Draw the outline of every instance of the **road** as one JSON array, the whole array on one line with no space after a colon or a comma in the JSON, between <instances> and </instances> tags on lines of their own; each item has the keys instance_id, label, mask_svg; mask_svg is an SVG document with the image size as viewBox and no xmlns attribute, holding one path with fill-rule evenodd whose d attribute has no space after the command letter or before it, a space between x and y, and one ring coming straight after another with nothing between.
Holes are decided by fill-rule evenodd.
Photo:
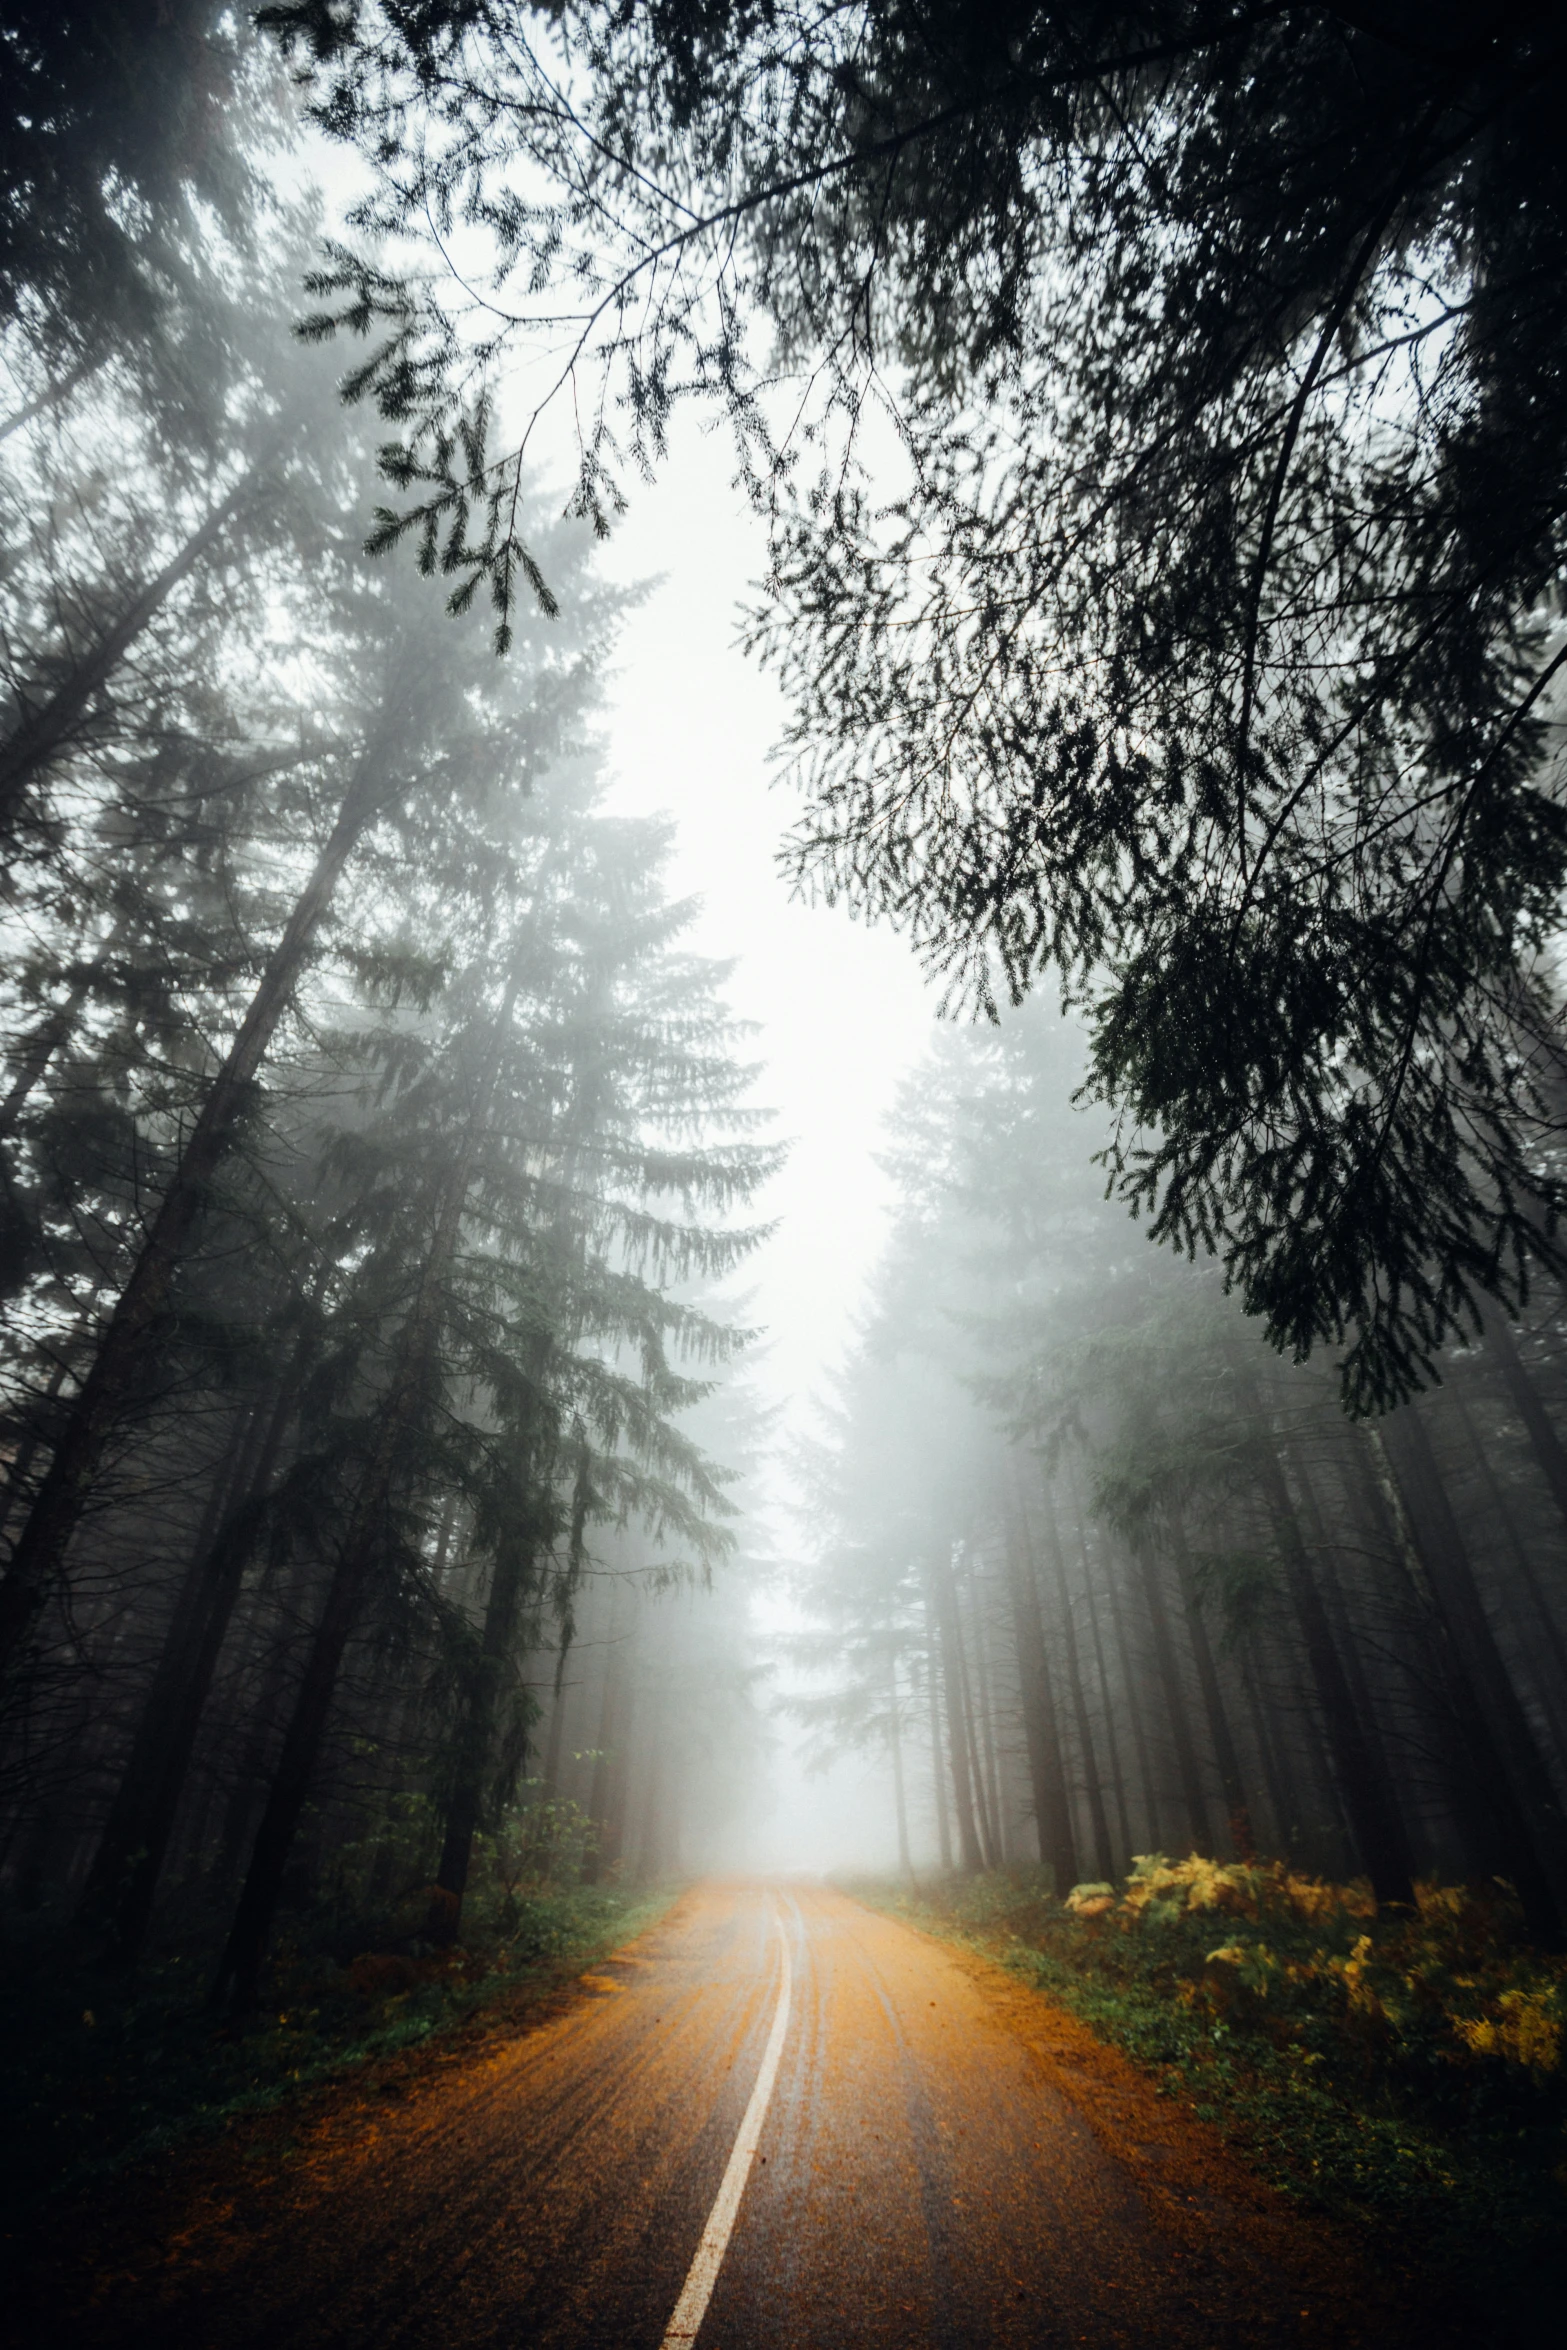
<instances>
[{"instance_id":1,"label":"road","mask_svg":"<svg viewBox=\"0 0 1567 2350\"><path fill-rule=\"evenodd\" d=\"M850 2345L1170 2350L1394 2339L1347 2282L1325 2288L1321 2242L1223 2167L1192 2158L1177 2117L1065 2017L986 1967L824 1887L704 1885L588 1982L580 2003L327 2145L281 2217L163 2293L154 2317L143 2295L100 2315L91 2339L241 2350L653 2350L694 2333L700 2350L843 2350Z\"/></svg>"}]
</instances>

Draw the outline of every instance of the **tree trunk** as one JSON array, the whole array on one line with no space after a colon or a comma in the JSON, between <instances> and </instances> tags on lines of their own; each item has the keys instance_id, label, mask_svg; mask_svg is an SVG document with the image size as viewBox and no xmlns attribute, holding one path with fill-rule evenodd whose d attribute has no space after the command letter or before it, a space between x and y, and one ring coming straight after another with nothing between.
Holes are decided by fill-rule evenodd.
<instances>
[{"instance_id":1,"label":"tree trunk","mask_svg":"<svg viewBox=\"0 0 1567 2350\"><path fill-rule=\"evenodd\" d=\"M95 1359L70 1407L50 1463L0 1586L0 1670L16 1655L63 1564L66 1550L87 1503L109 1439L134 1390L154 1328L162 1317L173 1278L207 1199L210 1184L245 1112L253 1081L291 996L342 870L374 811L376 752L362 759L329 838L278 942L224 1063L213 1081L163 1196L156 1218L102 1336Z\"/></svg>"},{"instance_id":2,"label":"tree trunk","mask_svg":"<svg viewBox=\"0 0 1567 2350\"><path fill-rule=\"evenodd\" d=\"M984 1774L978 1739L977 1712L963 1634L961 1594L954 1579L954 1627L956 1662L961 1694L961 1713L966 1730L972 1806L978 1833L983 1867L994 1868L998 1860L996 1841L987 1805Z\"/></svg>"},{"instance_id":3,"label":"tree trunk","mask_svg":"<svg viewBox=\"0 0 1567 2350\"><path fill-rule=\"evenodd\" d=\"M1007 1787L1001 1760L993 1663L992 1624L971 1569L970 1586L973 1596L975 1709L984 1761L984 1783L991 1827L992 1865L1005 1865L1011 1857L1006 1814Z\"/></svg>"},{"instance_id":4,"label":"tree trunk","mask_svg":"<svg viewBox=\"0 0 1567 2350\"><path fill-rule=\"evenodd\" d=\"M17 1073L0 1106L0 1141L8 1141L14 1135L30 1095L46 1073L53 1056L70 1036L96 971L79 973L62 1002L52 1008L27 1040L17 1057Z\"/></svg>"},{"instance_id":5,"label":"tree trunk","mask_svg":"<svg viewBox=\"0 0 1567 2350\"><path fill-rule=\"evenodd\" d=\"M899 1713L899 1697L895 1656L889 1654L888 1665L889 1693L889 1746L894 1788L896 1826L901 1874L912 1881L914 1874L911 1853Z\"/></svg>"},{"instance_id":6,"label":"tree trunk","mask_svg":"<svg viewBox=\"0 0 1567 2350\"><path fill-rule=\"evenodd\" d=\"M1378 1773L1310 1563L1283 1469L1268 1430L1261 1429L1255 1455L1259 1479L1279 1547L1289 1595L1301 1634L1328 1741L1333 1771L1354 1841L1378 1902L1412 1906L1414 1900L1409 1853L1403 1823L1390 1787Z\"/></svg>"},{"instance_id":7,"label":"tree trunk","mask_svg":"<svg viewBox=\"0 0 1567 2350\"><path fill-rule=\"evenodd\" d=\"M1147 1736L1142 1695L1131 1652L1120 1581L1112 1558L1108 1566L1107 1582L1111 1600L1112 1620L1119 1652L1127 1707L1132 1722L1134 1743L1145 1806L1145 1822L1150 1850L1162 1848L1161 1815L1157 1788Z\"/></svg>"},{"instance_id":8,"label":"tree trunk","mask_svg":"<svg viewBox=\"0 0 1567 2350\"><path fill-rule=\"evenodd\" d=\"M235 2012L253 2007L288 1856L306 1802L327 1724L342 1656L357 1619L382 1542L386 1514L410 1438L428 1406L433 1359L443 1316L446 1284L459 1240L478 1143L489 1108L496 1072L494 1057L481 1079L452 1168L438 1197L436 1226L410 1311L404 1323L369 1459L335 1565L257 1835L249 1867L214 1985L215 2002L227 1991ZM497 1040L510 1020L520 978L514 968L496 1025Z\"/></svg>"},{"instance_id":9,"label":"tree trunk","mask_svg":"<svg viewBox=\"0 0 1567 2350\"><path fill-rule=\"evenodd\" d=\"M1496 1474L1482 1438L1457 1383L1449 1389L1451 1403L1462 1426L1493 1513L1506 1534L1508 1547L1553 1668L1554 1686L1545 1686L1538 1672L1534 1678L1560 1755L1567 1756L1567 1723L1563 1710L1567 1695L1567 1644L1518 1526L1512 1505Z\"/></svg>"},{"instance_id":10,"label":"tree trunk","mask_svg":"<svg viewBox=\"0 0 1567 2350\"><path fill-rule=\"evenodd\" d=\"M442 1853L435 1880L438 1899L432 1906L430 1929L434 1939L456 1942L471 1862L473 1838L483 1818L485 1782L494 1766L497 1724L508 1671L513 1665L524 1597L532 1574L532 1546L508 1539L497 1555L487 1600L477 1672L457 1734L453 1785L446 1809Z\"/></svg>"},{"instance_id":11,"label":"tree trunk","mask_svg":"<svg viewBox=\"0 0 1567 2350\"><path fill-rule=\"evenodd\" d=\"M960 1638L950 1557L941 1549L932 1554L928 1571L934 1597L934 1608L939 1632L953 1799L957 1820L962 1873L972 1875L983 1869L984 1861L976 1823L969 1757L969 1738L962 1684Z\"/></svg>"},{"instance_id":12,"label":"tree trunk","mask_svg":"<svg viewBox=\"0 0 1567 2350\"><path fill-rule=\"evenodd\" d=\"M1079 1522L1077 1547L1084 1571L1084 1598L1090 1629L1102 1720L1102 1732L1123 1855L1129 1857L1132 1850L1132 1835L1127 1803L1125 1779L1111 1701L1104 1641L1093 1583L1092 1567ZM1114 1848L1110 1847L1111 1865L1104 1871L1107 1880L1115 1875Z\"/></svg>"},{"instance_id":13,"label":"tree trunk","mask_svg":"<svg viewBox=\"0 0 1567 2350\"><path fill-rule=\"evenodd\" d=\"M945 1776L942 1763L942 1738L935 1627L932 1607L927 1599L928 1638L927 1643L926 1671L931 1753L933 1804L935 1813L940 1865L943 1875L950 1875L953 1866L951 1834L946 1797Z\"/></svg>"},{"instance_id":14,"label":"tree trunk","mask_svg":"<svg viewBox=\"0 0 1567 2350\"><path fill-rule=\"evenodd\" d=\"M1255 1840L1248 1794L1222 1694L1215 1659L1196 1584L1185 1529L1179 1509L1172 1503L1167 1511L1180 1592L1215 1759L1226 1806L1231 1846L1236 1858L1247 1862L1255 1858Z\"/></svg>"},{"instance_id":15,"label":"tree trunk","mask_svg":"<svg viewBox=\"0 0 1567 2350\"><path fill-rule=\"evenodd\" d=\"M1161 1574L1150 1543L1142 1540L1129 1546L1138 1571L1153 1636L1155 1660L1173 1740L1182 1799L1193 1849L1202 1850L1208 1842L1207 1807L1202 1787L1188 1709L1179 1674Z\"/></svg>"},{"instance_id":16,"label":"tree trunk","mask_svg":"<svg viewBox=\"0 0 1567 2350\"><path fill-rule=\"evenodd\" d=\"M0 832L13 828L20 800L32 780L51 762L141 633L145 630L175 587L189 575L214 544L256 484L257 474L252 470L212 509L168 564L144 586L68 676L40 706L25 716L0 748Z\"/></svg>"},{"instance_id":17,"label":"tree trunk","mask_svg":"<svg viewBox=\"0 0 1567 2350\"><path fill-rule=\"evenodd\" d=\"M1518 1350L1506 1315L1492 1311L1485 1314L1485 1337L1496 1358L1506 1389L1526 1432L1535 1459L1546 1482L1562 1520L1567 1526L1567 1451L1545 1411L1532 1378Z\"/></svg>"},{"instance_id":18,"label":"tree trunk","mask_svg":"<svg viewBox=\"0 0 1567 2350\"><path fill-rule=\"evenodd\" d=\"M1014 1499L1004 1548L1020 1679L1024 1729L1041 1862L1051 1869L1058 1898L1078 1881L1079 1873L1060 1737L1035 1570L1027 1548L1027 1521L1014 1473Z\"/></svg>"},{"instance_id":19,"label":"tree trunk","mask_svg":"<svg viewBox=\"0 0 1567 2350\"><path fill-rule=\"evenodd\" d=\"M1114 1873L1113 1854L1081 1668L1079 1645L1064 1555L1052 1501L1047 1487L1043 1494L1043 1520L1046 1545L1056 1585L1069 1694L1084 1773L1084 1783L1099 1879L1106 1882Z\"/></svg>"},{"instance_id":20,"label":"tree trunk","mask_svg":"<svg viewBox=\"0 0 1567 2350\"><path fill-rule=\"evenodd\" d=\"M14 1456L8 1465L6 1485L0 1492L0 1533L8 1523L13 1505L24 1491L40 1442L40 1433L36 1420L27 1426ZM46 1405L55 1402L69 1373L69 1359L63 1352L57 1360L45 1389L43 1400Z\"/></svg>"},{"instance_id":21,"label":"tree trunk","mask_svg":"<svg viewBox=\"0 0 1567 2350\"><path fill-rule=\"evenodd\" d=\"M0 422L0 443L54 407L63 403L78 385L92 375L103 364L106 353L102 350L82 356L59 379L47 384L37 396Z\"/></svg>"},{"instance_id":22,"label":"tree trunk","mask_svg":"<svg viewBox=\"0 0 1567 2350\"><path fill-rule=\"evenodd\" d=\"M1562 1805L1493 1632L1423 1423L1413 1405L1389 1414L1381 1432L1371 1432L1371 1443L1383 1448L1445 1640L1446 1656L1471 1767L1496 1824L1503 1870L1515 1885L1531 1934L1551 1948L1563 1940L1563 1915L1556 1885L1564 1854Z\"/></svg>"},{"instance_id":23,"label":"tree trunk","mask_svg":"<svg viewBox=\"0 0 1567 2350\"><path fill-rule=\"evenodd\" d=\"M1260 1684L1259 1642L1254 1634L1240 1662L1240 1680L1273 1816L1279 1852L1288 1857L1298 1839L1297 1809L1288 1773L1274 1736Z\"/></svg>"},{"instance_id":24,"label":"tree trunk","mask_svg":"<svg viewBox=\"0 0 1567 2350\"><path fill-rule=\"evenodd\" d=\"M129 1967L139 1958L207 1697L260 1523L261 1506L270 1489L282 1441L297 1404L297 1377L291 1373L267 1414L255 1414L231 1490L241 1496L198 1546L178 1600L132 1747L94 1859L81 1906L84 1922L103 1927L111 1961Z\"/></svg>"},{"instance_id":25,"label":"tree trunk","mask_svg":"<svg viewBox=\"0 0 1567 2350\"><path fill-rule=\"evenodd\" d=\"M623 1751L630 1715L630 1699L624 1666L625 1622L627 1587L622 1582L614 1588L607 1630L607 1651L589 1809L597 1834L596 1848L583 1871L584 1882L597 1883L612 1872L619 1859Z\"/></svg>"}]
</instances>

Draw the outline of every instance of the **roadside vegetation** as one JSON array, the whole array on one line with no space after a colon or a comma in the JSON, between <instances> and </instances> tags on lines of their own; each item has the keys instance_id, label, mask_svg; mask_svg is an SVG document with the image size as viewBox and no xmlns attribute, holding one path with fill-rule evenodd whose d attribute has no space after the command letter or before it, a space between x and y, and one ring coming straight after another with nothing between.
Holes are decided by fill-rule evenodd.
<instances>
[{"instance_id":1,"label":"roadside vegetation","mask_svg":"<svg viewBox=\"0 0 1567 2350\"><path fill-rule=\"evenodd\" d=\"M176 2144L281 2106L326 2081L471 2031L526 2030L551 1998L662 1914L675 1886L593 1881L593 1825L570 1804L543 1807L555 1846L539 1869L540 1805L516 1806L496 1835L482 1839L459 1945L430 1935L431 1887L419 1883L401 1898L368 1904L345 1870L275 1948L266 2004L230 2022L212 2008L209 1970L188 1950L172 1950L133 1976L82 1963L50 1932L6 1952L11 1995L0 2007L0 2063L9 2087L0 2112L0 2196L11 2213L106 2179ZM412 1853L426 1825L412 1815L404 1824Z\"/></svg>"},{"instance_id":2,"label":"roadside vegetation","mask_svg":"<svg viewBox=\"0 0 1567 2350\"><path fill-rule=\"evenodd\" d=\"M1224 1865L1195 1854L1182 1860L1140 1855L1121 1884L1087 1882L1057 1900L1046 1871L1021 1869L909 1886L855 1885L857 1896L996 1960L1158 2076L1161 2089L1221 2131L1247 2163L1288 2196L1420 2253L1420 2264L1515 2323L1560 2305L1567 2195L1567 1959L1531 1945L1506 1889L1418 1882L1414 1908L1379 1913L1364 1880L1336 1884L1275 1861Z\"/></svg>"}]
</instances>

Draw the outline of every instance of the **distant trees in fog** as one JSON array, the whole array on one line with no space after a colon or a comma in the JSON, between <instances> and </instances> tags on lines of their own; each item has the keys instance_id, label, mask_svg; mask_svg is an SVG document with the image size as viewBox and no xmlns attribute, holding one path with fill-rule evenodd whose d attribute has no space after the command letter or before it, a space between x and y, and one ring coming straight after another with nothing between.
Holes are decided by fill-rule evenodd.
<instances>
[{"instance_id":1,"label":"distant trees in fog","mask_svg":"<svg viewBox=\"0 0 1567 2350\"><path fill-rule=\"evenodd\" d=\"M1287 1367L1261 1343L1211 1270L1170 1262L1101 1194L1092 1118L1068 1107L1084 1049L1080 1031L1037 1008L987 1037L952 1036L907 1086L894 1138L902 1209L826 1437L807 1462L818 1560L802 1596L823 1630L801 1646L822 1677L803 1707L821 1741L891 1748L923 1856L967 1870L1040 1857L1058 1882L1111 1878L1140 1850L1283 1853L1332 1874L1366 1873L1383 1900L1408 1899L1412 1873L1500 1875L1515 1887L1535 1932L1559 1942L1567 1912L1567 1591L1567 1458L1557 1431L1567 1399L1567 1325L1560 1291L1542 1288L1521 1329L1497 1319L1444 1358L1442 1385L1378 1421L1345 1418L1328 1369Z\"/></svg>"}]
</instances>

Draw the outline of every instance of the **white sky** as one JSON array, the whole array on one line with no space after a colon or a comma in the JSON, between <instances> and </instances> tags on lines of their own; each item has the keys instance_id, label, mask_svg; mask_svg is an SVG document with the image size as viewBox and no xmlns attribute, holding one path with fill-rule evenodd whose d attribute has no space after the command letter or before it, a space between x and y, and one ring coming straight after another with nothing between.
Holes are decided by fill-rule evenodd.
<instances>
[{"instance_id":1,"label":"white sky","mask_svg":"<svg viewBox=\"0 0 1567 2350\"><path fill-rule=\"evenodd\" d=\"M671 879L677 894L699 894L705 907L690 942L701 952L737 961L726 993L736 1013L761 1024L755 1054L766 1066L756 1097L777 1112L777 1134L791 1143L789 1164L761 1198L757 1219L780 1225L744 1275L771 1341L757 1379L796 1427L823 1373L840 1355L882 1237L889 1187L873 1163L896 1085L933 1031L934 1000L905 941L834 910L792 901L773 860L796 803L769 781L769 751L782 732L783 706L771 683L738 650L739 608L762 563L761 532L732 483L728 437L691 424L654 487L641 489L610 543L604 568L619 579L663 581L619 638L607 725L615 810L672 813L679 828Z\"/></svg>"},{"instance_id":2,"label":"white sky","mask_svg":"<svg viewBox=\"0 0 1567 2350\"><path fill-rule=\"evenodd\" d=\"M779 1227L744 1274L769 1343L755 1370L762 1393L784 1406L779 1446L810 1424L811 1401L844 1353L884 1236L890 1187L874 1163L895 1089L932 1034L935 1002L905 941L851 920L845 911L793 902L773 860L796 803L781 786L769 787L769 753L782 731L783 706L773 686L738 650L739 609L763 563L761 532L735 487L725 431L704 432L691 420L654 487L641 489L611 542L605 567L617 579L663 581L622 631L606 719L616 810L671 812L679 827L672 872L674 890L705 901L691 944L737 964L726 992L736 1013L759 1023L756 1057L766 1064L756 1096L778 1113L776 1132L792 1144L787 1166L762 1197L757 1218ZM772 1773L771 1803L733 1860L765 1869L887 1867L895 1860L890 1785L880 1764L853 1758L824 1777L807 1777L786 1731ZM758 1631L787 1628L793 1613L778 1594L756 1603ZM774 1533L787 1546L787 1520Z\"/></svg>"}]
</instances>

